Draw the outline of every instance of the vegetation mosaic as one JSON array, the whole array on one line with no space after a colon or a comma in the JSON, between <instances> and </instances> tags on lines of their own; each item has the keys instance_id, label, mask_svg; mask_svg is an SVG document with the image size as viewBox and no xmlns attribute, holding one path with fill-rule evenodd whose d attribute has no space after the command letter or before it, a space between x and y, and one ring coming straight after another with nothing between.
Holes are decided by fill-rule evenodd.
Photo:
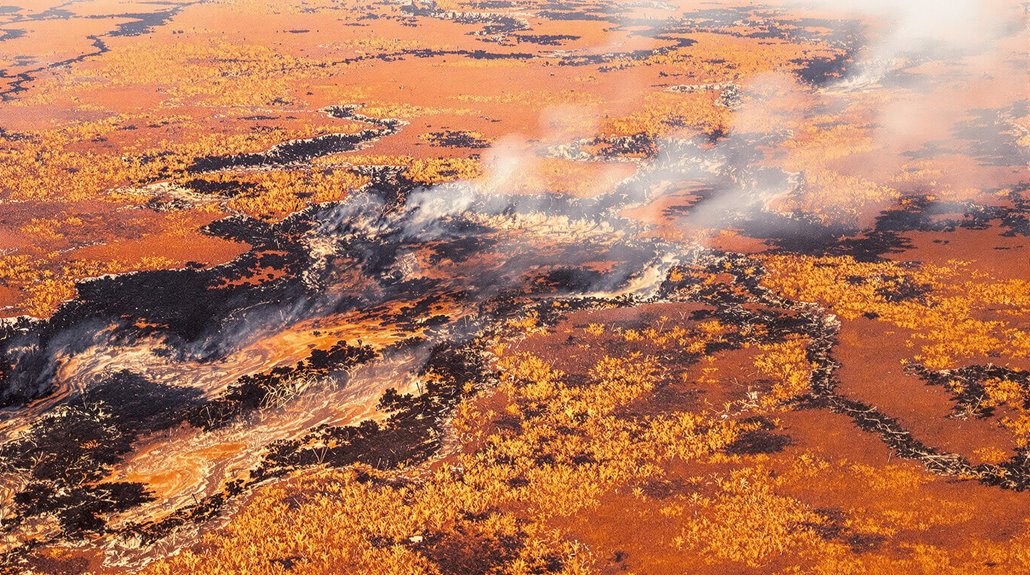
<instances>
[{"instance_id":1,"label":"vegetation mosaic","mask_svg":"<svg viewBox=\"0 0 1030 575\"><path fill-rule=\"evenodd\" d=\"M1030 572L1030 125L1027 6L998 0L947 2L503 0L20 0L0 7L0 573L21 574L736 574L1008 574Z\"/></svg>"}]
</instances>

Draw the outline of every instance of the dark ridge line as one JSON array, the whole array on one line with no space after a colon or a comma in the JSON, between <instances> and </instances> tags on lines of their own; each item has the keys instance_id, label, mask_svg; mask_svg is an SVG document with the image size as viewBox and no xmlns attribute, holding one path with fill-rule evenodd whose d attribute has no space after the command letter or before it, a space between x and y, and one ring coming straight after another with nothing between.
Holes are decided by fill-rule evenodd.
<instances>
[{"instance_id":1,"label":"dark ridge line","mask_svg":"<svg viewBox=\"0 0 1030 575\"><path fill-rule=\"evenodd\" d=\"M1016 382L1022 389L1024 396L1030 398L1030 372L998 366L989 363L982 365L971 365L954 369L932 370L920 364L909 365L906 369L907 372L920 378L930 385L942 387L949 392L955 404L953 415L962 418L971 416L981 419L994 415L994 407L983 407L982 402L986 393L983 381L994 378L1003 378ZM961 390L954 389L949 383L958 380L963 385Z\"/></svg>"},{"instance_id":2,"label":"dark ridge line","mask_svg":"<svg viewBox=\"0 0 1030 575\"><path fill-rule=\"evenodd\" d=\"M11 101L15 95L27 90L26 84L35 80L38 73L67 66L107 53L109 49L102 37L135 36L148 33L177 15L185 8L198 3L197 1L180 4L176 4L169 10L153 13L98 15L79 16L69 12L55 18L33 18L13 19L12 23L43 20L80 18L86 19L139 18L136 20L119 24L115 30L103 34L86 36L96 51L81 54L77 56L21 72L13 76L8 75L6 70L0 71L0 79L16 79L4 90L0 91L0 102ZM148 21L157 15L160 15L156 24ZM77 0L73 0L61 6L73 5ZM0 40L7 40L7 30L2 31L6 33ZM47 12L55 9L51 8Z\"/></svg>"},{"instance_id":3,"label":"dark ridge line","mask_svg":"<svg viewBox=\"0 0 1030 575\"><path fill-rule=\"evenodd\" d=\"M841 364L831 355L836 343L840 323L830 319L825 309L813 303L795 301L780 297L760 285L759 278L765 272L760 263L743 254L724 254L711 261L710 269L733 275L735 284L745 288L755 302L794 311L807 321L808 329L801 332L813 340L807 351L807 359L816 365L810 381L813 392L795 403L798 408L824 408L849 417L859 429L876 434L894 453L903 458L918 461L934 475L976 480L985 485L1021 492L1030 489L1030 448L1017 449L1016 455L1001 464L972 464L959 454L946 452L928 446L916 438L895 419L883 413L876 406L844 397L836 392L839 382L835 373ZM755 313L745 309L740 305L745 302L726 298L726 294L713 293L708 299L698 298L697 301L728 310L735 314L754 317ZM662 288L667 295L674 295L676 285L667 285ZM754 277L746 275L747 267L757 270ZM730 264L729 268L718 266L724 262Z\"/></svg>"},{"instance_id":4,"label":"dark ridge line","mask_svg":"<svg viewBox=\"0 0 1030 575\"><path fill-rule=\"evenodd\" d=\"M499 38L505 38L517 32L526 31L532 29L526 21L517 17L505 14L484 12L466 12L450 11L434 8L424 8L410 4L401 7L401 12L414 17L426 17L455 22L461 24L483 24L482 29L474 34L480 36L495 36Z\"/></svg>"},{"instance_id":5,"label":"dark ridge line","mask_svg":"<svg viewBox=\"0 0 1030 575\"><path fill-rule=\"evenodd\" d=\"M279 166L307 162L313 159L327 155L351 151L390 135L397 133L407 122L396 119L379 119L356 113L357 105L330 107L323 110L333 118L357 120L376 126L356 133L332 133L305 139L291 140L277 144L264 152L197 157L186 169L186 173L199 174L233 168L244 168L262 166Z\"/></svg>"},{"instance_id":6,"label":"dark ridge line","mask_svg":"<svg viewBox=\"0 0 1030 575\"><path fill-rule=\"evenodd\" d=\"M558 46L562 45L564 41L570 41L582 38L576 35L562 34L515 34L516 44L526 43L550 46Z\"/></svg>"},{"instance_id":7,"label":"dark ridge line","mask_svg":"<svg viewBox=\"0 0 1030 575\"><path fill-rule=\"evenodd\" d=\"M795 19L783 18L787 14L781 10L746 6L736 7L703 9L684 14L677 24L676 31L687 32L707 32L742 38L777 38L789 41L812 42L825 42L832 48L850 51L858 47L862 40L862 31L861 24L853 20L808 18ZM747 33L728 31L733 26L743 26L766 30ZM829 29L828 33L810 32L805 26L811 26Z\"/></svg>"},{"instance_id":8,"label":"dark ridge line","mask_svg":"<svg viewBox=\"0 0 1030 575\"><path fill-rule=\"evenodd\" d=\"M442 50L427 48L418 48L416 49L405 49L387 53L362 55L329 62L314 64L314 67L327 68L339 65L346 65L374 60L381 60L387 62L397 61L406 56L412 56L418 58L430 58L442 56L465 56L473 59L486 60L500 60L505 59L528 60L540 57L534 54L523 52L504 53L500 52L490 52L482 49L472 50L463 49L447 50Z\"/></svg>"},{"instance_id":9,"label":"dark ridge line","mask_svg":"<svg viewBox=\"0 0 1030 575\"><path fill-rule=\"evenodd\" d=\"M35 80L34 74L71 65L85 60L85 59L101 55L110 51L99 35L90 35L86 37L91 40L91 44L96 50L92 52L85 53L78 56L18 73L14 76L9 76L6 70L0 71L0 78L6 79L11 78L18 78L10 83L8 89L0 91L0 102L12 101L14 95L27 90L25 84Z\"/></svg>"},{"instance_id":10,"label":"dark ridge line","mask_svg":"<svg viewBox=\"0 0 1030 575\"><path fill-rule=\"evenodd\" d=\"M389 62L396 61L406 56L412 56L418 58L430 58L444 56L462 56L477 60L497 60L512 59L517 60L554 59L549 53L539 54L524 52L492 52L480 49L472 50L465 49L445 50L421 48L417 49L405 49L387 53L362 55L329 62L314 64L314 67L325 68L341 65L346 65L374 60ZM687 38L667 38L674 44L652 49L644 49L625 52L616 52L592 55L564 55L557 58L557 65L574 67L594 65L601 65L600 71L608 72L618 68L602 65L604 64L621 60L638 61L654 56L662 55L679 48L696 44L695 40Z\"/></svg>"},{"instance_id":11,"label":"dark ridge line","mask_svg":"<svg viewBox=\"0 0 1030 575\"><path fill-rule=\"evenodd\" d=\"M876 406L834 394L825 397L826 406L833 411L848 416L862 430L874 433L897 455L906 459L919 461L932 473L942 476L952 476L961 479L975 479L983 484L1019 492L1030 489L1030 452L1026 448L1018 449L1016 455L1001 464L985 464L973 465L962 455L942 451L928 446L913 436L911 432L905 429L898 420L880 412ZM819 406L817 397L815 406Z\"/></svg>"},{"instance_id":12,"label":"dark ridge line","mask_svg":"<svg viewBox=\"0 0 1030 575\"><path fill-rule=\"evenodd\" d=\"M427 139L430 144L437 147L448 147L478 149L488 148L490 144L488 141L478 137L467 131L445 130L443 131L432 132L427 135Z\"/></svg>"}]
</instances>

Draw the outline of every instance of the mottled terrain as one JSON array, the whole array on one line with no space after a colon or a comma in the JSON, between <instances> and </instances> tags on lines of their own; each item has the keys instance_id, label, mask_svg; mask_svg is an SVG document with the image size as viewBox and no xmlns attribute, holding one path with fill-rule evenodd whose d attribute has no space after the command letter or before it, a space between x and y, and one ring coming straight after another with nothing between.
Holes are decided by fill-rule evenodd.
<instances>
[{"instance_id":1,"label":"mottled terrain","mask_svg":"<svg viewBox=\"0 0 1030 575\"><path fill-rule=\"evenodd\" d=\"M0 573L428 573L432 574L525 573L1020 573L1030 567L1030 128L1026 8L1009 2L874 2L845 9L835 2L619 2L602 0L274 1L23 0L0 8Z\"/></svg>"}]
</instances>

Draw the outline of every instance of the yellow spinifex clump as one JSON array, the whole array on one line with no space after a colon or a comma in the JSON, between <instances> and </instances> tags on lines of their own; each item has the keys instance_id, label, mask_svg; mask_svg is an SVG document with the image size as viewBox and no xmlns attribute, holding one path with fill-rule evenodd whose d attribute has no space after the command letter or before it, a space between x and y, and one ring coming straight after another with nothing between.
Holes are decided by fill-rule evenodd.
<instances>
[{"instance_id":1,"label":"yellow spinifex clump","mask_svg":"<svg viewBox=\"0 0 1030 575\"><path fill-rule=\"evenodd\" d=\"M707 512L686 526L681 537L682 544L699 548L706 557L743 563L751 567L758 567L766 563L770 556L783 554L801 547L819 546L820 541L814 530L803 525L818 525L823 520L798 500L775 493L775 482L765 477L757 470L744 470L718 481L719 495L711 499L698 499L699 507Z\"/></svg>"},{"instance_id":2,"label":"yellow spinifex clump","mask_svg":"<svg viewBox=\"0 0 1030 575\"><path fill-rule=\"evenodd\" d=\"M761 345L762 353L754 358L754 364L760 373L773 379L773 385L769 394L761 399L766 407L772 407L800 397L809 391L812 372L815 366L806 358L806 342L798 338L792 338L780 343Z\"/></svg>"}]
</instances>

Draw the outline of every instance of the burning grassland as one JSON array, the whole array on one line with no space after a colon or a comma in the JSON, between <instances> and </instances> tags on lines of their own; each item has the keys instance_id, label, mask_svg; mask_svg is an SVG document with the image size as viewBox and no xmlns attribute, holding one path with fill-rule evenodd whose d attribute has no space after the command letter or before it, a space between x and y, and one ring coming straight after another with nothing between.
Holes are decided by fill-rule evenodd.
<instances>
[{"instance_id":1,"label":"burning grassland","mask_svg":"<svg viewBox=\"0 0 1030 575\"><path fill-rule=\"evenodd\" d=\"M1030 204L1022 17L1002 3L836 5L775 0L760 5L570 1L265 2L265 0L167 4L44 3L0 8L0 488L0 572L21 573L646 573L984 573L1028 570L1026 491L1030 484Z\"/></svg>"}]
</instances>

